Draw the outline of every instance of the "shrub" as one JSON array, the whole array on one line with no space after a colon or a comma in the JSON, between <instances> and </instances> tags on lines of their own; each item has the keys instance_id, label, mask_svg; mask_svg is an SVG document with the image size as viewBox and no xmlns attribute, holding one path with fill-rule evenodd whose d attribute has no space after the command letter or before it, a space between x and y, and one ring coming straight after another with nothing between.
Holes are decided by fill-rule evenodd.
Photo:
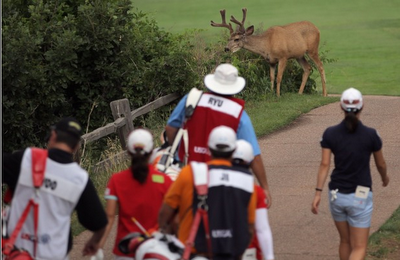
<instances>
[{"instance_id":1,"label":"shrub","mask_svg":"<svg viewBox=\"0 0 400 260\"><path fill-rule=\"evenodd\" d=\"M145 14L132 8L130 0L110 1L93 0L89 1L53 1L47 0L18 1L4 0L3 5L3 126L4 146L6 150L13 150L22 146L42 145L49 126L65 116L75 116L83 125L88 124L89 132L113 120L109 107L111 101L128 97L133 108L138 107L161 96L174 92L185 93L198 79L191 68L190 46L186 43L184 37L174 35L160 30L154 21L148 19Z\"/></svg>"}]
</instances>

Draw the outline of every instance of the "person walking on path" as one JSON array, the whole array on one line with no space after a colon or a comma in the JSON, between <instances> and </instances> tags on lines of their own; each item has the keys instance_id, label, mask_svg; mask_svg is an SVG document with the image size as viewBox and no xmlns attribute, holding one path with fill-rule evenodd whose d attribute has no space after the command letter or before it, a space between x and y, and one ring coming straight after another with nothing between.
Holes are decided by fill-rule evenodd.
<instances>
[{"instance_id":1,"label":"person walking on path","mask_svg":"<svg viewBox=\"0 0 400 260\"><path fill-rule=\"evenodd\" d=\"M340 104L345 116L344 120L340 124L327 128L323 134L321 142L322 156L317 178L316 192L312 204L312 213L317 214L321 198L321 194L328 174L330 164L331 154L334 154L335 167L331 175L331 180L329 184L329 193L330 211L340 236L339 255L341 260L365 259L373 206L373 197L370 167L370 158L372 153L384 187L388 185L389 181L386 164L382 152L382 141L376 130L363 125L360 119L361 112L363 108L363 98L361 92L353 88L349 88L342 93Z\"/></svg>"},{"instance_id":2,"label":"person walking on path","mask_svg":"<svg viewBox=\"0 0 400 260\"><path fill-rule=\"evenodd\" d=\"M246 82L244 78L239 76L237 68L230 64L221 64L216 69L214 74L209 74L205 76L204 81L205 85L210 92L203 94L195 109L193 114L189 120L185 123L185 106L188 95L185 95L180 101L172 113L165 128L169 144L172 145L179 128L184 127L188 132L188 162L192 161L207 162L210 158L207 147L208 136L213 128L222 125L230 127L236 132L238 139L243 139L249 142L253 147L255 157L251 165L253 172L257 178L266 195L268 207L272 205L272 200L257 138L250 118L244 109L245 101L232 96L242 91L245 86ZM183 160L184 152L184 145L181 145L178 153L181 161Z\"/></svg>"},{"instance_id":3,"label":"person walking on path","mask_svg":"<svg viewBox=\"0 0 400 260\"><path fill-rule=\"evenodd\" d=\"M181 242L187 243L194 219L193 217L201 203L199 196L195 196L194 180L202 179L198 171L208 171L208 193L205 201L208 214L209 231L211 241L212 259L217 260L223 259L240 260L242 255L249 244L254 231L256 200L256 193L254 189L254 179L251 173L245 169L232 167L231 161L232 155L236 147L236 133L230 128L226 126L219 126L212 130L209 136L208 145L212 158L204 167L195 166L203 163L193 162L183 168L165 197L159 215L159 226L162 231L168 230L176 214L179 216L179 224L178 237ZM209 257L206 235L204 220L197 231L194 243L195 249L191 252Z\"/></svg>"},{"instance_id":4,"label":"person walking on path","mask_svg":"<svg viewBox=\"0 0 400 260\"><path fill-rule=\"evenodd\" d=\"M273 240L272 233L268 218L268 211L266 203L266 198L262 188L258 185L255 186L257 197L256 215L255 224L255 234L249 247L245 253L246 259L269 260L274 260ZM254 157L253 150L251 144L244 140L237 140L236 145L236 149L232 157L232 162L234 166L244 168L248 170L250 169L250 165Z\"/></svg>"},{"instance_id":5,"label":"person walking on path","mask_svg":"<svg viewBox=\"0 0 400 260\"><path fill-rule=\"evenodd\" d=\"M37 259L68 259L68 254L72 247L72 239L70 227L70 220L72 212L76 210L79 222L87 229L94 232L83 248L83 255L93 255L97 252L100 240L107 224L107 218L98 196L95 188L86 171L73 161L73 153L78 149L82 132L80 124L73 118L63 118L52 128L47 142L48 154L46 161L43 184L37 192L33 186L32 175L32 149L28 148L12 153L3 154L3 183L7 184L12 196L11 206L7 226L9 234L16 228L17 222L29 200L33 197L38 205L38 224L37 237L35 237L34 224L34 218L32 211L25 221L14 246L25 249L33 256L35 250Z\"/></svg>"},{"instance_id":6,"label":"person walking on path","mask_svg":"<svg viewBox=\"0 0 400 260\"><path fill-rule=\"evenodd\" d=\"M106 232L101 241L100 246L103 247L110 232L118 209L118 225L113 252L116 260L128 260L133 258L135 254L127 255L121 253L118 247L119 241L128 234L134 232L138 232L143 233L141 226L146 230L156 228L158 215L164 196L173 181L165 174L157 171L153 165L149 164L149 159L152 153L153 147L153 136L148 130L142 129L135 129L128 136L127 150L131 158L131 167L118 173L113 174L108 183L105 194L106 204L106 212L109 220Z\"/></svg>"}]
</instances>

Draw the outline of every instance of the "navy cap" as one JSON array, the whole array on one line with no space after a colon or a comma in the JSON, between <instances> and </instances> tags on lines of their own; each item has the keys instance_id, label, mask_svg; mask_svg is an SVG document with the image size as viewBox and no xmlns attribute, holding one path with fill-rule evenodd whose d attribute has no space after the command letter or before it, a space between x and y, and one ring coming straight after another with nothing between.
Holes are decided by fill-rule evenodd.
<instances>
[{"instance_id":1,"label":"navy cap","mask_svg":"<svg viewBox=\"0 0 400 260\"><path fill-rule=\"evenodd\" d=\"M61 131L69 134L79 139L81 138L82 132L82 128L78 121L75 118L71 117L67 117L62 119L51 129L54 129L56 131Z\"/></svg>"}]
</instances>

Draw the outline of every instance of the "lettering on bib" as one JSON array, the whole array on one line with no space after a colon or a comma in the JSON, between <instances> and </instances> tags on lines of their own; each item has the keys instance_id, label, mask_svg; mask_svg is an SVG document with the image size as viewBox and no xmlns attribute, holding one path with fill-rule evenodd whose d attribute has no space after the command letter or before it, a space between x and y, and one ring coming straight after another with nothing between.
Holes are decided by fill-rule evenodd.
<instances>
[{"instance_id":1,"label":"lettering on bib","mask_svg":"<svg viewBox=\"0 0 400 260\"><path fill-rule=\"evenodd\" d=\"M232 233L231 230L227 229L228 230L212 230L212 237L215 238L221 238L232 237Z\"/></svg>"},{"instance_id":2,"label":"lettering on bib","mask_svg":"<svg viewBox=\"0 0 400 260\"><path fill-rule=\"evenodd\" d=\"M223 104L223 100L217 99L213 97L210 97L208 103L214 106L216 106L221 107Z\"/></svg>"}]
</instances>

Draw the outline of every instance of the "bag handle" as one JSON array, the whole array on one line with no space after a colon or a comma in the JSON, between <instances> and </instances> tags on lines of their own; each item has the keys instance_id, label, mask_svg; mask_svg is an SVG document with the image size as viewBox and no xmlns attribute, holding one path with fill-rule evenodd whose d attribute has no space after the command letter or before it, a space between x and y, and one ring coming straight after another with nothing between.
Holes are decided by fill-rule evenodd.
<instances>
[{"instance_id":1,"label":"bag handle","mask_svg":"<svg viewBox=\"0 0 400 260\"><path fill-rule=\"evenodd\" d=\"M29 214L31 207L33 207L34 213L34 249L34 256L36 256L37 237L38 221L38 217L39 211L38 209L39 205L31 198L28 203L23 212L17 223L15 228L10 238L4 244L3 255L9 255L14 248L14 245L18 235L26 219ZM43 183L46 164L48 154L47 150L36 148L31 148L32 164L32 179L34 188L38 191Z\"/></svg>"}]
</instances>

